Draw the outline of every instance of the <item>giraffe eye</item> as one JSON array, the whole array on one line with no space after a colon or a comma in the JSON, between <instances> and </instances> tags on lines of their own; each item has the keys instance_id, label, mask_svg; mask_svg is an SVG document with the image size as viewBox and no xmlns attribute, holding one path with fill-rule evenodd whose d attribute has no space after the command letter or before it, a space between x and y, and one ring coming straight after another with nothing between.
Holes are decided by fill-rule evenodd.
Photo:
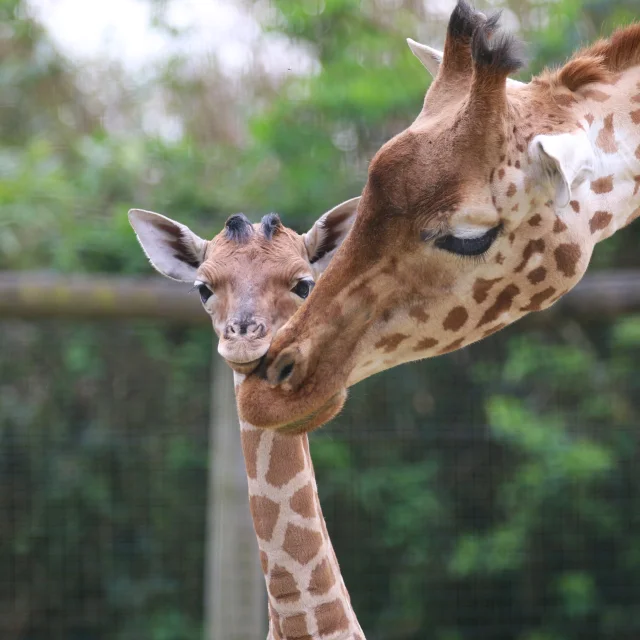
<instances>
[{"instance_id":1,"label":"giraffe eye","mask_svg":"<svg viewBox=\"0 0 640 640\"><path fill-rule=\"evenodd\" d=\"M437 238L434 243L436 247L461 256L478 256L483 254L490 248L502 229L502 225L498 225L480 236L471 238L459 238L453 235L448 235Z\"/></svg>"},{"instance_id":2,"label":"giraffe eye","mask_svg":"<svg viewBox=\"0 0 640 640\"><path fill-rule=\"evenodd\" d=\"M200 297L203 304L206 303L209 298L213 295L213 291L205 284L201 284L197 287Z\"/></svg>"},{"instance_id":3,"label":"giraffe eye","mask_svg":"<svg viewBox=\"0 0 640 640\"><path fill-rule=\"evenodd\" d=\"M306 299L310 293L313 288L315 283L310 280L300 280L291 291L295 294L302 299Z\"/></svg>"}]
</instances>

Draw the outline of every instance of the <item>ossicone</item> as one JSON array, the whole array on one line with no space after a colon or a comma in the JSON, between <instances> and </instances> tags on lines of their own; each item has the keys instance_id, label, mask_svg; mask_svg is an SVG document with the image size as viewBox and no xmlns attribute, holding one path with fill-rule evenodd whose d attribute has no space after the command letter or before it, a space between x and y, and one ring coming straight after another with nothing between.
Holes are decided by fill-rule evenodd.
<instances>
[{"instance_id":1,"label":"ossicone","mask_svg":"<svg viewBox=\"0 0 640 640\"><path fill-rule=\"evenodd\" d=\"M225 235L227 239L241 243L247 241L253 231L251 223L244 214L241 213L230 216L225 223Z\"/></svg>"},{"instance_id":2,"label":"ossicone","mask_svg":"<svg viewBox=\"0 0 640 640\"><path fill-rule=\"evenodd\" d=\"M282 228L282 224L278 214L274 213L266 214L262 219L261 224L264 235L268 240L271 240L277 231Z\"/></svg>"},{"instance_id":3,"label":"ossicone","mask_svg":"<svg viewBox=\"0 0 640 640\"><path fill-rule=\"evenodd\" d=\"M523 45L517 38L510 34L498 31L501 14L497 12L477 27L473 33L471 50L474 67L477 71L482 71L498 77L504 77L515 72L524 66Z\"/></svg>"}]
</instances>

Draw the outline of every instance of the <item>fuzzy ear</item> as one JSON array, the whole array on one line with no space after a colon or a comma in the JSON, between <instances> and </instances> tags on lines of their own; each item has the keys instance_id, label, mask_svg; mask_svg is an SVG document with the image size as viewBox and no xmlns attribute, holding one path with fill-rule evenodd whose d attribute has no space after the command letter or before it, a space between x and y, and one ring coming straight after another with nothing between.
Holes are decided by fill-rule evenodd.
<instances>
[{"instance_id":1,"label":"fuzzy ear","mask_svg":"<svg viewBox=\"0 0 640 640\"><path fill-rule=\"evenodd\" d=\"M303 236L310 263L318 276L325 270L337 248L341 245L348 233L354 221L360 197L356 197L342 203L322 215L308 232Z\"/></svg>"},{"instance_id":2,"label":"fuzzy ear","mask_svg":"<svg viewBox=\"0 0 640 640\"><path fill-rule=\"evenodd\" d=\"M537 135L530 144L529 151L530 156L539 169L541 174L546 176L556 185L556 203L558 207L562 208L568 205L572 197L572 189L578 186L593 174L593 169L595 160L594 153L586 133L581 132L553 135Z\"/></svg>"},{"instance_id":3,"label":"fuzzy ear","mask_svg":"<svg viewBox=\"0 0 640 640\"><path fill-rule=\"evenodd\" d=\"M409 38L406 39L410 49L428 71L432 77L436 77L443 59L443 52L420 43ZM507 86L515 87L520 86L525 86L525 83L509 78L507 80Z\"/></svg>"},{"instance_id":4,"label":"fuzzy ear","mask_svg":"<svg viewBox=\"0 0 640 640\"><path fill-rule=\"evenodd\" d=\"M208 242L193 233L184 225L159 214L139 209L131 209L128 214L129 220L145 253L154 267L162 274L172 279L187 282L193 282L197 269L203 261Z\"/></svg>"},{"instance_id":5,"label":"fuzzy ear","mask_svg":"<svg viewBox=\"0 0 640 640\"><path fill-rule=\"evenodd\" d=\"M437 50L417 42L408 37L406 41L413 54L418 58L423 65L434 78L437 74L443 58L443 52Z\"/></svg>"}]
</instances>

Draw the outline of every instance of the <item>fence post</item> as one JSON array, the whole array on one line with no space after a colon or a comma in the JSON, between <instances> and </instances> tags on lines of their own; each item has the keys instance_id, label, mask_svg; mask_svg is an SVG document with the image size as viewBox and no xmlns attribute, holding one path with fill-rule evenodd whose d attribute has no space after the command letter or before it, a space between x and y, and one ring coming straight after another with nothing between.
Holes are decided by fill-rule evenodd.
<instances>
[{"instance_id":1,"label":"fence post","mask_svg":"<svg viewBox=\"0 0 640 640\"><path fill-rule=\"evenodd\" d=\"M215 352L212 367L212 394L210 428L210 460L207 536L207 555L205 585L205 640L264 640L267 634L265 581L260 567L257 543L249 511L247 479L240 443L240 429L237 416L232 372Z\"/></svg>"}]
</instances>

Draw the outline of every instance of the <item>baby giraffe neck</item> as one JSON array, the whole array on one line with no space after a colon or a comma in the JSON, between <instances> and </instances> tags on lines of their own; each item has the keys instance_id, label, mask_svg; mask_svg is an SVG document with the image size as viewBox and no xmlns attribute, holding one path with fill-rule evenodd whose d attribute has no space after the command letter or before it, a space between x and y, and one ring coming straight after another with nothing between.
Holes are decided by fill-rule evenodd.
<instances>
[{"instance_id":1,"label":"baby giraffe neck","mask_svg":"<svg viewBox=\"0 0 640 640\"><path fill-rule=\"evenodd\" d=\"M268 594L270 625L268 640L364 640L364 636L353 610L326 527L318 498L316 481L306 435L287 436L256 428L241 421L241 438L248 479L251 513L257 537Z\"/></svg>"}]
</instances>

